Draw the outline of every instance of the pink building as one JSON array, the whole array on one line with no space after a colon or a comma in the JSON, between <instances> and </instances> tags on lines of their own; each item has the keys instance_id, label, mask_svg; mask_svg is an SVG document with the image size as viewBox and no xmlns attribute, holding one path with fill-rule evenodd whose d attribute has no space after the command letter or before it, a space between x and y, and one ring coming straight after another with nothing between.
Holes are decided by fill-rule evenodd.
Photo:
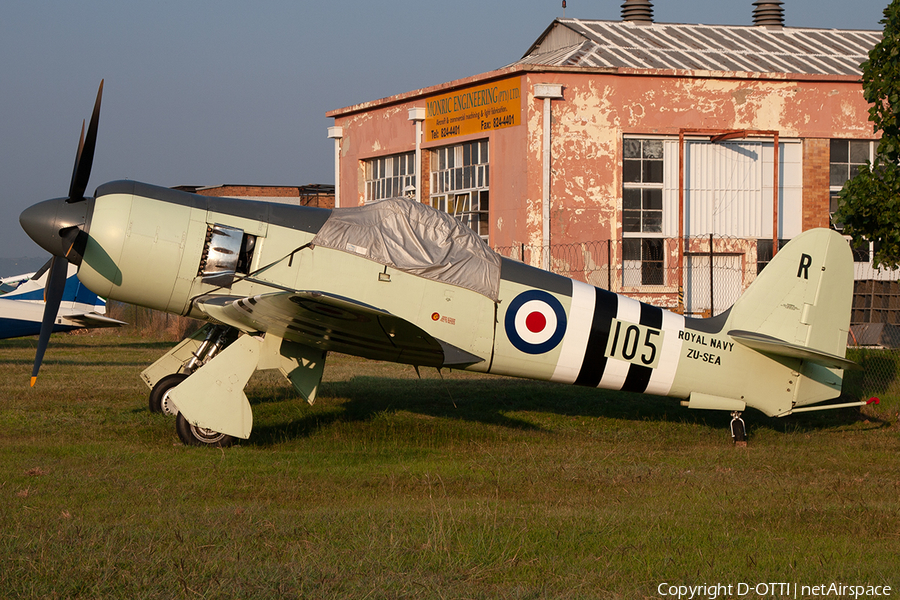
<instances>
[{"instance_id":1,"label":"pink building","mask_svg":"<svg viewBox=\"0 0 900 600\"><path fill-rule=\"evenodd\" d=\"M650 1L626 0L621 21L555 20L516 63L490 72L328 112L334 120L336 201L339 206L359 205L403 194L457 215L503 254L672 307L686 303L688 312L719 312L748 285L779 243L809 228L829 226L837 192L857 165L873 157L875 138L862 94L859 65L882 36L880 31L816 30L783 26L782 2L754 2L754 25L701 25L653 23ZM722 282L717 302L697 297L691 278L715 271Z\"/></svg>"}]
</instances>

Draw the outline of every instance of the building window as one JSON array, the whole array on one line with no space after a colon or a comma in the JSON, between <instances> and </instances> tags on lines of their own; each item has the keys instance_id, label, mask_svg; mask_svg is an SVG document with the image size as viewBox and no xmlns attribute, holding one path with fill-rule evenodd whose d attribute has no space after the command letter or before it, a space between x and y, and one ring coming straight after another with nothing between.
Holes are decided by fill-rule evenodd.
<instances>
[{"instance_id":1,"label":"building window","mask_svg":"<svg viewBox=\"0 0 900 600\"><path fill-rule=\"evenodd\" d=\"M489 153L487 139L434 149L432 159L430 204L435 208L452 214L476 232L487 242L489 233Z\"/></svg>"},{"instance_id":2,"label":"building window","mask_svg":"<svg viewBox=\"0 0 900 600\"><path fill-rule=\"evenodd\" d=\"M635 287L643 285L664 285L664 240L660 238L623 238L623 284L628 287Z\"/></svg>"},{"instance_id":3,"label":"building window","mask_svg":"<svg viewBox=\"0 0 900 600\"><path fill-rule=\"evenodd\" d=\"M663 218L664 147L663 140L625 139L623 150L623 193L622 215L624 284L628 286L664 285Z\"/></svg>"},{"instance_id":4,"label":"building window","mask_svg":"<svg viewBox=\"0 0 900 600\"><path fill-rule=\"evenodd\" d=\"M366 161L366 203L374 202L388 198L405 196L407 188L415 186L416 173L415 156L413 152L370 159Z\"/></svg>"},{"instance_id":5,"label":"building window","mask_svg":"<svg viewBox=\"0 0 900 600\"><path fill-rule=\"evenodd\" d=\"M773 257L773 239L757 239L757 267L756 272L758 276L762 271L771 261ZM778 249L783 248L790 240L786 239L778 239Z\"/></svg>"},{"instance_id":6,"label":"building window","mask_svg":"<svg viewBox=\"0 0 900 600\"><path fill-rule=\"evenodd\" d=\"M875 142L866 140L831 139L830 144L830 204L829 209L832 226L839 231L843 231L843 224L834 222L834 214L837 210L840 192L847 181L855 176L863 165L874 160ZM854 262L861 263L870 263L870 246L867 242L852 247Z\"/></svg>"},{"instance_id":7,"label":"building window","mask_svg":"<svg viewBox=\"0 0 900 600\"><path fill-rule=\"evenodd\" d=\"M856 175L864 164L873 160L874 143L866 140L831 139L830 144L830 201L829 212L832 219L832 225L840 232L843 228L841 223L834 223L833 216L837 209L839 194L845 183Z\"/></svg>"}]
</instances>

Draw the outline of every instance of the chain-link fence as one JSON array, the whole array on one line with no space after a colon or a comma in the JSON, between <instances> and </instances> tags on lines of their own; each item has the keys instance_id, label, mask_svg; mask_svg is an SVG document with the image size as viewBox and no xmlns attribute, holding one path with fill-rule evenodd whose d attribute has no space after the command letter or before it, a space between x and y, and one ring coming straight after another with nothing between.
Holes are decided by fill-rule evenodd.
<instances>
[{"instance_id":1,"label":"chain-link fence","mask_svg":"<svg viewBox=\"0 0 900 600\"><path fill-rule=\"evenodd\" d=\"M841 395L851 400L863 400L873 397L893 399L895 404L900 397L900 378L897 373L900 368L900 349L892 348L860 347L850 347L848 351L848 358L854 361L861 366L861 370L849 370L844 372L844 380Z\"/></svg>"},{"instance_id":2,"label":"chain-link fence","mask_svg":"<svg viewBox=\"0 0 900 600\"><path fill-rule=\"evenodd\" d=\"M494 248L500 254L601 288L631 296L658 306L677 310L689 316L713 316L729 308L771 259L773 241L727 237L699 236L686 238L682 244L675 238L628 238L552 245L548 247L522 244Z\"/></svg>"}]
</instances>

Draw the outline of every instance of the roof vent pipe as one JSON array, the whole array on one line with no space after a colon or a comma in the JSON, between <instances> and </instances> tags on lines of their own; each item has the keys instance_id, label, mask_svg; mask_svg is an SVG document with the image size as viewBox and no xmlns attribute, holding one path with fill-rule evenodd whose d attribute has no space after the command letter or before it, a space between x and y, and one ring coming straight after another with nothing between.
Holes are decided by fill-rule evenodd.
<instances>
[{"instance_id":1,"label":"roof vent pipe","mask_svg":"<svg viewBox=\"0 0 900 600\"><path fill-rule=\"evenodd\" d=\"M653 8L650 0L626 0L622 5L621 12L623 21L649 24L653 22Z\"/></svg>"},{"instance_id":2,"label":"roof vent pipe","mask_svg":"<svg viewBox=\"0 0 900 600\"><path fill-rule=\"evenodd\" d=\"M779 0L760 0L753 2L753 20L755 26L768 27L784 27L784 10L782 7L783 2Z\"/></svg>"}]
</instances>

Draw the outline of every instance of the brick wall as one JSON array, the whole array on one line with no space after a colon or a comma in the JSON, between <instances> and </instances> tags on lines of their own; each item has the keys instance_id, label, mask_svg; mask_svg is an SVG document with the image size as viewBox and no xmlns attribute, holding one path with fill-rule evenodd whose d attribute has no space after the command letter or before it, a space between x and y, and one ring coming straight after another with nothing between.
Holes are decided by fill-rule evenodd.
<instances>
[{"instance_id":1,"label":"brick wall","mask_svg":"<svg viewBox=\"0 0 900 600\"><path fill-rule=\"evenodd\" d=\"M200 195L211 196L262 199L272 199L269 201L327 208L334 208L334 197L333 188L329 190L322 190L315 186L265 186L243 185L224 185L190 190Z\"/></svg>"},{"instance_id":2,"label":"brick wall","mask_svg":"<svg viewBox=\"0 0 900 600\"><path fill-rule=\"evenodd\" d=\"M291 186L263 186L241 185L228 185L213 188L199 189L196 193L201 195L216 196L255 197L295 197L299 196L299 191L297 187Z\"/></svg>"},{"instance_id":3,"label":"brick wall","mask_svg":"<svg viewBox=\"0 0 900 600\"><path fill-rule=\"evenodd\" d=\"M829 212L829 199L830 139L808 138L803 140L803 182L802 205L802 230L806 230L818 227L828 227L830 223Z\"/></svg>"},{"instance_id":4,"label":"brick wall","mask_svg":"<svg viewBox=\"0 0 900 600\"><path fill-rule=\"evenodd\" d=\"M421 165L416 166L420 169L420 184L421 188L420 195L421 202L430 203L429 197L431 192L430 187L431 162L432 152L429 150L423 149L421 155Z\"/></svg>"}]
</instances>

